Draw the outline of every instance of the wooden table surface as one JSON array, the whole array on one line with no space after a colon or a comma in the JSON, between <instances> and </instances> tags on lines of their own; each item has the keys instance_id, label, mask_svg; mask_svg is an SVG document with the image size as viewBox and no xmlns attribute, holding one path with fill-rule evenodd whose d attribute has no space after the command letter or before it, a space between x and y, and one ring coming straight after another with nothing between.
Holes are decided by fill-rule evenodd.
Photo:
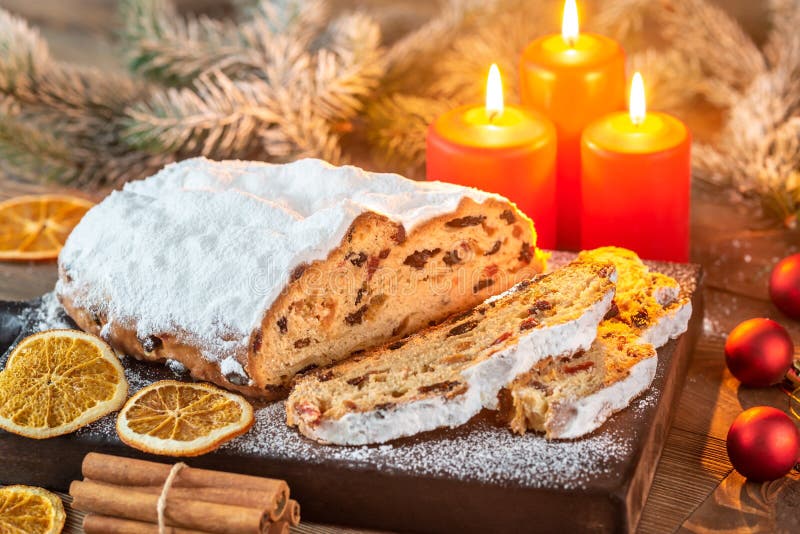
<instances>
[{"instance_id":1,"label":"wooden table surface","mask_svg":"<svg viewBox=\"0 0 800 534\"><path fill-rule=\"evenodd\" d=\"M777 388L756 389L742 388L726 369L723 356L724 336L738 323L753 316L772 317L785 325L800 348L800 323L782 317L767 298L767 279L772 266L782 257L800 251L800 230L788 231L759 216L758 206L729 193L695 183L693 187L692 226L692 261L702 264L706 270L704 331L693 357L673 423L638 530L642 533L686 532L706 533L755 532L800 532L800 473L795 472L775 482L760 484L747 482L731 468L725 449L725 436L733 419L744 409L758 405L770 405L788 411L790 398ZM122 68L112 46L113 0L0 0L0 6L30 18L53 44L56 56L109 68ZM51 290L56 274L54 263L37 264L0 264L0 299L27 299ZM0 200L28 192L53 191L52 187L20 182L0 175ZM698 138L713 132L717 116L699 112L689 124ZM304 523L293 532L337 534L355 531ZM392 3L393 17L402 19L403 5L414 4L430 11L430 4L404 0ZM743 14L754 3L737 0L725 4ZM71 512L69 533L79 532L79 515ZM369 5L388 4L387 0L370 0ZM333 4L345 4L348 0L337 0ZM744 26L755 24L748 18Z\"/></svg>"}]
</instances>

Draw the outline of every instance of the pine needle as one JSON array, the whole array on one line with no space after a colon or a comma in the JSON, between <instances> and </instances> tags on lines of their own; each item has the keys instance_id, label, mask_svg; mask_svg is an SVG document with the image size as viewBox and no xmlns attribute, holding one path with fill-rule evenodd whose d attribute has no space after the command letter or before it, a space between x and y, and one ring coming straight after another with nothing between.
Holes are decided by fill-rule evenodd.
<instances>
[{"instance_id":1,"label":"pine needle","mask_svg":"<svg viewBox=\"0 0 800 534\"><path fill-rule=\"evenodd\" d=\"M364 101L377 89L384 71L380 41L380 30L374 21L362 15L352 14L335 20L327 31L330 37L326 48L318 51L315 58L316 67L314 75L314 97L313 106L322 117L331 121L350 120L362 110Z\"/></svg>"},{"instance_id":2,"label":"pine needle","mask_svg":"<svg viewBox=\"0 0 800 534\"><path fill-rule=\"evenodd\" d=\"M221 159L233 157L250 151L256 138L257 130L265 124L276 123L280 118L269 107L269 87L263 82L234 82L220 71L202 76L196 80L192 88L168 89L155 92L147 101L131 106L128 111L128 121L124 136L125 142L144 151L174 153L181 157L200 155Z\"/></svg>"},{"instance_id":3,"label":"pine needle","mask_svg":"<svg viewBox=\"0 0 800 534\"><path fill-rule=\"evenodd\" d=\"M73 159L71 149L46 131L26 125L8 115L0 115L0 165L5 172L33 181L59 181L68 182L74 180L81 172Z\"/></svg>"},{"instance_id":4,"label":"pine needle","mask_svg":"<svg viewBox=\"0 0 800 534\"><path fill-rule=\"evenodd\" d=\"M189 85L195 78L213 69L230 74L239 71L257 72L260 61L258 50L245 46L236 26L232 21L224 22L204 17L181 17L170 0L122 0L120 4L121 17L124 22L121 36L129 61L130 69L151 79L174 85Z\"/></svg>"},{"instance_id":5,"label":"pine needle","mask_svg":"<svg viewBox=\"0 0 800 534\"><path fill-rule=\"evenodd\" d=\"M450 109L451 104L443 100L396 93L369 104L367 111L367 117L371 126L368 131L369 141L380 150L386 160L398 166L410 165L415 166L421 165L425 160L427 126L441 114Z\"/></svg>"},{"instance_id":6,"label":"pine needle","mask_svg":"<svg viewBox=\"0 0 800 534\"><path fill-rule=\"evenodd\" d=\"M767 70L767 64L762 53L732 17L725 11L706 0L676 0L664 3L657 2L659 18L664 35L669 41L671 47L688 57L697 56L709 76L737 90L744 90L753 78Z\"/></svg>"},{"instance_id":7,"label":"pine needle","mask_svg":"<svg viewBox=\"0 0 800 534\"><path fill-rule=\"evenodd\" d=\"M70 66L55 61L50 57L46 44L26 22L0 9L0 94L4 103L0 112L0 151L5 169L23 177L60 181L68 184L94 186L139 177L135 172L150 172L154 166L169 159L169 155L141 154L122 143L119 137L119 124L127 104L147 93L147 87L124 76L110 75L94 69Z\"/></svg>"}]
</instances>

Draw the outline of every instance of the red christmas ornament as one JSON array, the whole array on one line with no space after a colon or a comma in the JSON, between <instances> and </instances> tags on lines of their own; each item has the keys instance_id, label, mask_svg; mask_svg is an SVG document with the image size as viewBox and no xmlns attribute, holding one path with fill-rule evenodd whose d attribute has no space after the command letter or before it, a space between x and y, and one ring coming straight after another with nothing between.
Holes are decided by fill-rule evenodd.
<instances>
[{"instance_id":1,"label":"red christmas ornament","mask_svg":"<svg viewBox=\"0 0 800 534\"><path fill-rule=\"evenodd\" d=\"M783 411L770 407L762 406L748 409L740 414L733 422L727 435L727 450L729 458L735 469L747 478L756 481L765 481L774 480L787 474L800 459L800 435L793 421Z\"/></svg>"},{"instance_id":2,"label":"red christmas ornament","mask_svg":"<svg viewBox=\"0 0 800 534\"><path fill-rule=\"evenodd\" d=\"M769 286L770 297L775 305L785 314L793 319L800 320L800 253L786 257L780 261L774 268L771 274Z\"/></svg>"},{"instance_id":3,"label":"red christmas ornament","mask_svg":"<svg viewBox=\"0 0 800 534\"><path fill-rule=\"evenodd\" d=\"M769 319L761 318L754 318L741 323L728 335L725 345L725 353L727 365L732 374L744 384L749 386L764 387L781 381L792 364L794 348L791 338L786 330L778 323Z\"/></svg>"}]
</instances>

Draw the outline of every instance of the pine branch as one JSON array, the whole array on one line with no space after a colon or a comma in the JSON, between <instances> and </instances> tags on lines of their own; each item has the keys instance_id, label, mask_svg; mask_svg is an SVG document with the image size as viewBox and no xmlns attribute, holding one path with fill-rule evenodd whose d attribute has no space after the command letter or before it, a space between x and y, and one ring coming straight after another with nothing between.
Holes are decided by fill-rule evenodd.
<instances>
[{"instance_id":1,"label":"pine branch","mask_svg":"<svg viewBox=\"0 0 800 534\"><path fill-rule=\"evenodd\" d=\"M697 56L707 73L736 91L743 91L754 77L767 71L766 61L758 48L731 16L722 9L711 4L706 0L674 0L670 2L657 3L661 8L657 12L664 36L669 40L672 47L688 57ZM702 50L702 54L698 54L698 50Z\"/></svg>"},{"instance_id":2,"label":"pine branch","mask_svg":"<svg viewBox=\"0 0 800 534\"><path fill-rule=\"evenodd\" d=\"M339 136L331 128L330 124L312 111L310 100L307 100L305 105L282 116L282 120L272 127L261 130L260 137L264 152L272 159L283 161L305 157L317 157L335 164L341 163L343 159L339 142ZM282 98L291 97L283 94Z\"/></svg>"},{"instance_id":3,"label":"pine branch","mask_svg":"<svg viewBox=\"0 0 800 534\"><path fill-rule=\"evenodd\" d=\"M0 115L0 165L5 172L33 181L39 180L52 181L72 181L78 176L80 171L74 160L74 155L66 145L48 132L20 122L9 115Z\"/></svg>"},{"instance_id":4,"label":"pine branch","mask_svg":"<svg viewBox=\"0 0 800 534\"><path fill-rule=\"evenodd\" d=\"M0 9L0 47L4 52L0 57L0 96L3 100L1 115L3 133L0 137L0 150L5 156L7 165L20 175L58 180L75 184L99 184L134 178L130 172L142 169L155 159L164 161L165 157L137 153L121 143L118 124L128 103L146 94L147 88L125 77L112 75L92 69L74 67L56 62L50 58L46 43L23 21Z\"/></svg>"},{"instance_id":5,"label":"pine branch","mask_svg":"<svg viewBox=\"0 0 800 534\"><path fill-rule=\"evenodd\" d=\"M326 44L322 35L330 17L330 7L327 0L259 0L254 7L243 11L241 19L247 33L247 26L253 24L265 35L274 36L283 35L288 36L302 47L308 49L324 48Z\"/></svg>"},{"instance_id":6,"label":"pine branch","mask_svg":"<svg viewBox=\"0 0 800 534\"><path fill-rule=\"evenodd\" d=\"M50 60L45 43L23 21L2 13L0 45L10 53L0 60L0 90L23 108L27 122L40 125L51 124L64 149L76 156L69 179L78 180L104 168L116 177L117 173L107 163L113 160L142 169L170 157L202 154L214 157L245 157L266 152L266 158L311 154L341 160L335 125L356 115L382 75L378 25L361 15L341 16L327 27L328 6L322 1L281 0L261 1L251 9L251 19L239 25L198 17L180 18L169 0L126 0L121 8L126 22L123 37L131 52L134 70L169 83L191 84L183 89L151 91L125 78L105 76L91 70L62 65ZM26 146L33 151L47 143ZM39 150L44 162L50 157Z\"/></svg>"},{"instance_id":7,"label":"pine branch","mask_svg":"<svg viewBox=\"0 0 800 534\"><path fill-rule=\"evenodd\" d=\"M789 64L793 58L800 57L800 18L800 0L769 0L768 4L770 14L771 30L764 48L764 53L771 66L776 66L782 64ZM800 65L794 62L795 67L800 69Z\"/></svg>"},{"instance_id":8,"label":"pine branch","mask_svg":"<svg viewBox=\"0 0 800 534\"><path fill-rule=\"evenodd\" d=\"M80 122L72 124L51 109L21 104L6 96L0 107L0 165L7 171L30 180L51 181L67 184L75 187L119 184L129 180L148 176L173 159L169 154L149 154L134 150L120 143L117 123L97 121L89 131Z\"/></svg>"},{"instance_id":9,"label":"pine branch","mask_svg":"<svg viewBox=\"0 0 800 534\"><path fill-rule=\"evenodd\" d=\"M207 17L181 17L170 0L123 0L120 5L120 13L124 24L121 35L131 70L152 79L172 85L187 85L200 75L211 70L219 70L229 75L242 71L252 73L258 71L261 59L256 49L245 46L243 39L234 23L214 20Z\"/></svg>"},{"instance_id":10,"label":"pine branch","mask_svg":"<svg viewBox=\"0 0 800 534\"><path fill-rule=\"evenodd\" d=\"M433 58L449 47L455 38L473 24L477 15L497 4L503 0L446 0L440 15L425 24L417 30L405 36L388 49L385 59L387 72L382 84L385 89L404 91L404 84L427 83L425 72L419 65L420 58Z\"/></svg>"},{"instance_id":11,"label":"pine branch","mask_svg":"<svg viewBox=\"0 0 800 534\"><path fill-rule=\"evenodd\" d=\"M164 0L129 0L144 11L134 21L147 20L151 25L145 31L131 32L134 50L142 51L149 42L154 55L164 52L157 65L169 67L167 80L194 81L184 88L156 92L148 101L131 107L125 133L126 141L141 149L159 152L174 152L183 156L200 154L212 157L245 157L255 151L268 158L284 159L292 155L309 154L339 159L338 136L333 131L335 124L351 119L362 109L364 100L373 92L382 74L380 35L377 24L362 15L349 15L338 18L326 27L328 12L326 2L304 2L297 0L263 0L249 10L250 20L234 28L218 22L213 27L199 19L174 19L174 9ZM200 35L206 43L193 51L190 45ZM170 52L177 47L184 56ZM128 24L137 29L145 25Z\"/></svg>"},{"instance_id":12,"label":"pine branch","mask_svg":"<svg viewBox=\"0 0 800 534\"><path fill-rule=\"evenodd\" d=\"M49 107L74 119L92 117L102 120L109 120L119 113L129 101L138 97L145 92L145 87L125 77L112 75L94 69L68 66L54 61L50 58L46 43L39 36L38 32L32 29L21 19L15 17L4 10L0 10L0 59L0 93L11 96L22 104Z\"/></svg>"},{"instance_id":13,"label":"pine branch","mask_svg":"<svg viewBox=\"0 0 800 534\"><path fill-rule=\"evenodd\" d=\"M694 151L693 162L699 178L721 185L733 187L744 194L761 196L765 204L772 212L784 217L786 213L796 213L800 208L800 200L797 196L797 175L800 168L800 118L797 114L797 109L800 104L800 78L791 74L792 67L778 69L759 76L729 111L729 118L715 147L703 147Z\"/></svg>"},{"instance_id":14,"label":"pine branch","mask_svg":"<svg viewBox=\"0 0 800 534\"><path fill-rule=\"evenodd\" d=\"M452 102L397 93L373 102L367 107L367 116L370 126L368 133L370 143L379 149L387 160L398 165L420 165L424 163L426 147L426 135L428 126L438 116L451 108Z\"/></svg>"},{"instance_id":15,"label":"pine branch","mask_svg":"<svg viewBox=\"0 0 800 534\"><path fill-rule=\"evenodd\" d=\"M41 38L38 31L32 28L23 20L0 8L0 89L4 92L10 90L20 73L37 73L41 69L46 68L51 62L47 45Z\"/></svg>"},{"instance_id":16,"label":"pine branch","mask_svg":"<svg viewBox=\"0 0 800 534\"><path fill-rule=\"evenodd\" d=\"M613 37L619 41L625 41L632 35L642 31L645 19L654 4L653 0L600 0L596 8L596 13L590 22L593 29L599 33Z\"/></svg>"},{"instance_id":17,"label":"pine branch","mask_svg":"<svg viewBox=\"0 0 800 534\"><path fill-rule=\"evenodd\" d=\"M125 133L125 141L138 149L155 153L173 153L181 157L201 155L217 159L248 158L257 153L260 159L285 160L291 157L314 156L336 161L341 159L337 135L332 132L330 124L316 112L310 92L299 92L292 87L274 87L263 81L233 81L218 72L200 77L192 88L168 89L155 93L147 102L131 107Z\"/></svg>"},{"instance_id":18,"label":"pine branch","mask_svg":"<svg viewBox=\"0 0 800 534\"><path fill-rule=\"evenodd\" d=\"M349 120L362 110L364 102L378 86L384 72L380 42L380 30L374 21L362 15L355 14L342 17L333 22L327 32L330 36L327 43L328 48L318 50L315 59L316 67L314 75L314 98L313 105L317 113L326 119L333 121Z\"/></svg>"},{"instance_id":19,"label":"pine branch","mask_svg":"<svg viewBox=\"0 0 800 534\"><path fill-rule=\"evenodd\" d=\"M220 159L236 157L247 152L252 148L258 129L265 124L276 123L280 117L270 109L271 90L262 82L234 82L220 72L199 77L192 88L157 90L147 101L130 106L124 137L127 143L142 150L158 153L176 153L180 156L203 155Z\"/></svg>"},{"instance_id":20,"label":"pine branch","mask_svg":"<svg viewBox=\"0 0 800 534\"><path fill-rule=\"evenodd\" d=\"M704 89L704 78L699 60L694 56L688 57L676 50L670 49L663 51L650 48L643 51L630 55L628 59L628 68L629 72L641 71L646 84L648 107L653 109L662 111L677 110L685 106Z\"/></svg>"},{"instance_id":21,"label":"pine branch","mask_svg":"<svg viewBox=\"0 0 800 534\"><path fill-rule=\"evenodd\" d=\"M491 10L484 14L481 24L473 31L455 40L451 47L441 53L434 69L436 76L427 94L452 99L457 103L481 102L484 97L486 78L489 65L497 62L504 79L504 92L508 100L517 102L518 72L519 54L529 42L549 31L548 16L552 11L552 5L544 2L509 2L501 9Z\"/></svg>"},{"instance_id":22,"label":"pine branch","mask_svg":"<svg viewBox=\"0 0 800 534\"><path fill-rule=\"evenodd\" d=\"M270 41L281 36L295 43L298 48L306 50L320 45L314 42L328 20L329 8L324 0L307 1L299 0L263 0L243 11L248 15L239 22L214 20L204 16L180 16L170 0L123 0L120 13L125 24L121 37L126 47L131 69L150 78L171 85L186 86L201 75L218 70L232 79L251 79L259 77L269 60Z\"/></svg>"}]
</instances>

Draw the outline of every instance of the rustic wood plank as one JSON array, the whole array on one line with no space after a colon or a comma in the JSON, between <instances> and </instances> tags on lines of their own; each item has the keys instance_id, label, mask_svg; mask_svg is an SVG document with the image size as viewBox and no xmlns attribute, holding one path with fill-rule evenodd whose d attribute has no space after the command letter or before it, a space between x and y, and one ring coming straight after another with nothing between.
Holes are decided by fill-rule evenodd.
<instances>
[{"instance_id":1,"label":"rustic wood plank","mask_svg":"<svg viewBox=\"0 0 800 534\"><path fill-rule=\"evenodd\" d=\"M725 365L722 341L701 340L696 350L687 377L674 426L676 428L724 440L734 418L743 410L753 406L768 405L788 409L788 398L777 388L745 388L730 374Z\"/></svg>"},{"instance_id":2,"label":"rustic wood plank","mask_svg":"<svg viewBox=\"0 0 800 534\"><path fill-rule=\"evenodd\" d=\"M762 533L796 533L800 531L800 474L796 471L778 480L764 483L749 482L734 470L722 483L702 504L681 527L678 532L682 534L717 534L735 532Z\"/></svg>"},{"instance_id":3,"label":"rustic wood plank","mask_svg":"<svg viewBox=\"0 0 800 534\"><path fill-rule=\"evenodd\" d=\"M726 454L724 441L673 427L669 435L638 530L639 534L662 534L665 530L665 518L686 518L708 497L731 470Z\"/></svg>"},{"instance_id":4,"label":"rustic wood plank","mask_svg":"<svg viewBox=\"0 0 800 534\"><path fill-rule=\"evenodd\" d=\"M683 430L724 440L730 422L742 410L735 394L733 379L725 368L721 342L711 342L702 338L696 350L685 384L674 426Z\"/></svg>"}]
</instances>

